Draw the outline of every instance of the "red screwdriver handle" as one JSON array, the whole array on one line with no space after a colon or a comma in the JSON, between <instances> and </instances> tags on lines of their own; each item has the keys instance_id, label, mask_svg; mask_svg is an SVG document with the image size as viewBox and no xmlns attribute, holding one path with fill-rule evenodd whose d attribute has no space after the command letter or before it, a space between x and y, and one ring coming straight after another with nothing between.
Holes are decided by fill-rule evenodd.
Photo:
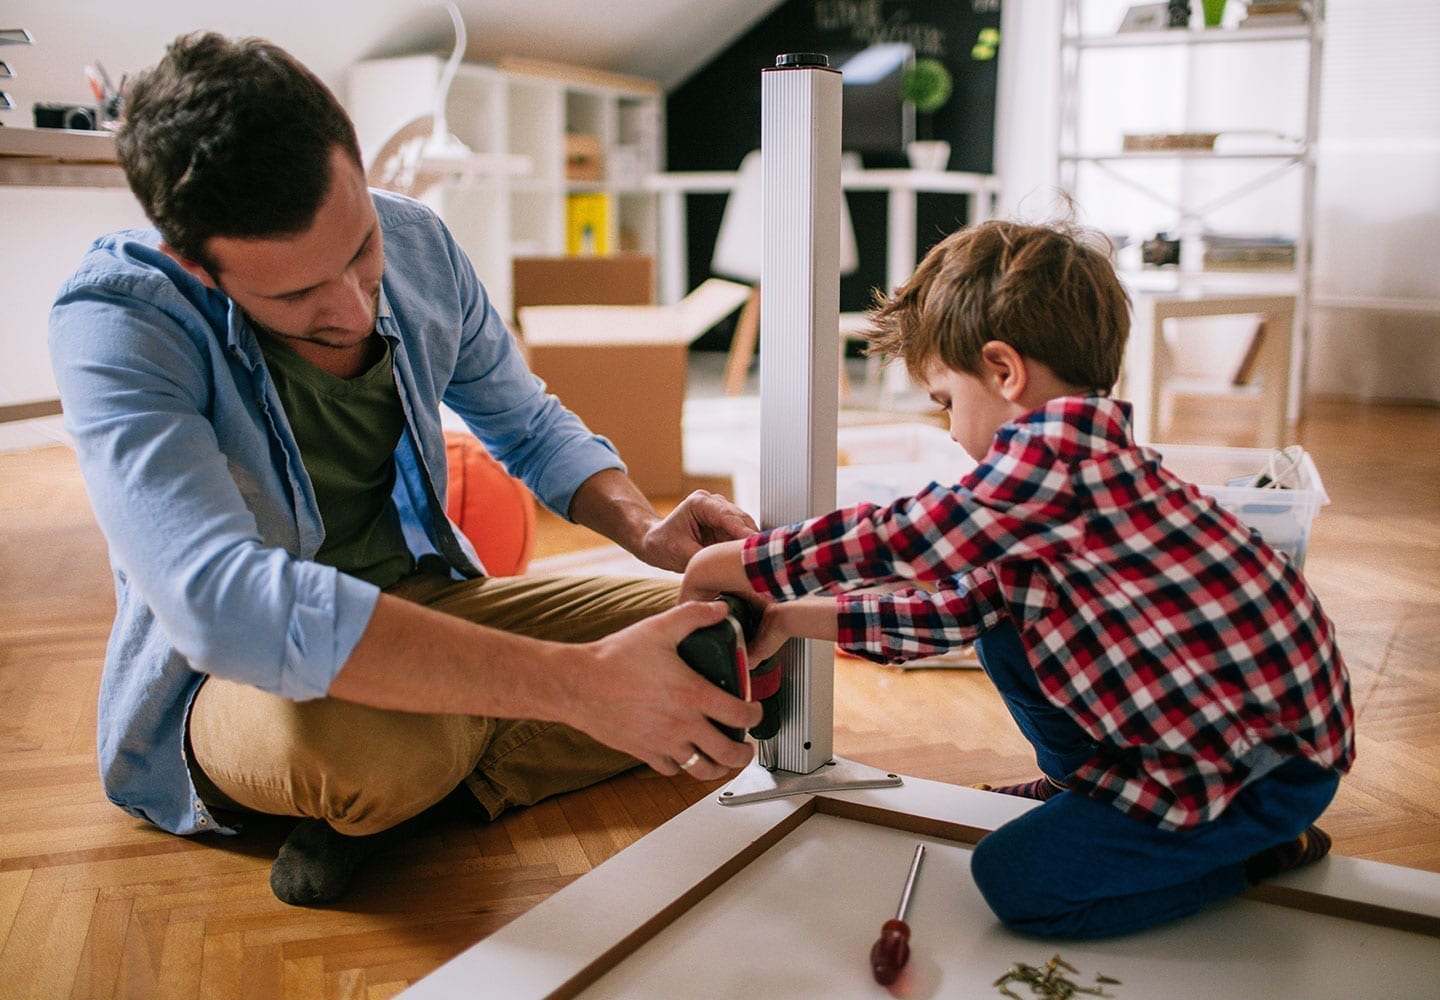
<instances>
[{"instance_id":1,"label":"red screwdriver handle","mask_svg":"<svg viewBox=\"0 0 1440 1000\"><path fill-rule=\"evenodd\" d=\"M882 926L881 934L872 947L870 955L873 976L879 984L888 986L894 982L908 961L910 954L909 940L911 931L904 919L924 854L924 843L917 845L895 918L886 921Z\"/></svg>"},{"instance_id":2,"label":"red screwdriver handle","mask_svg":"<svg viewBox=\"0 0 1440 1000\"><path fill-rule=\"evenodd\" d=\"M872 947L870 957L873 975L876 981L882 985L889 985L893 983L908 960L910 952L909 943L910 929L904 921L897 919L889 919L882 927L881 935Z\"/></svg>"}]
</instances>

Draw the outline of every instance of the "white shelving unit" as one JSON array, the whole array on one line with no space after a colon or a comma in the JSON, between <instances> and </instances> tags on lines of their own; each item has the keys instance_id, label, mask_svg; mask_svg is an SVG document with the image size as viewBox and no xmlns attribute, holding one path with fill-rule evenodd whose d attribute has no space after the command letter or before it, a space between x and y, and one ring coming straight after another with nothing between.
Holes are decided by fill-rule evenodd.
<instances>
[{"instance_id":1,"label":"white shelving unit","mask_svg":"<svg viewBox=\"0 0 1440 1000\"><path fill-rule=\"evenodd\" d=\"M1123 6L1064 0L1060 45L1058 175L1061 187L1073 198L1082 221L1130 242L1119 256L1121 275L1133 291L1169 294L1292 294L1296 297L1290 396L1297 408L1304 376L1309 309L1315 177L1314 150L1318 125L1324 2L1313 0L1304 23L1259 27L1235 26L1236 3L1223 26L1116 32ZM1204 235L1217 234L1293 241L1293 267L1207 267ZM1219 134L1211 149L1125 150L1125 135ZM1180 265L1142 266L1138 242L1163 232L1180 239Z\"/></svg>"},{"instance_id":2,"label":"white shelving unit","mask_svg":"<svg viewBox=\"0 0 1440 1000\"><path fill-rule=\"evenodd\" d=\"M663 167L663 96L657 86L642 80L531 60L511 59L492 65L461 63L449 89L445 110L449 132L475 155L444 163L445 180L416 194L438 211L471 259L503 317L512 318L511 260L517 256L565 254L567 247L567 204L572 194L597 193L608 196L609 208L605 240L611 250L655 251L657 239L657 200L644 181ZM345 96L368 166L386 141L415 118L432 113L445 62L437 56L424 55L362 61L349 69ZM567 134L597 138L603 167L600 180L575 180L567 178Z\"/></svg>"}]
</instances>

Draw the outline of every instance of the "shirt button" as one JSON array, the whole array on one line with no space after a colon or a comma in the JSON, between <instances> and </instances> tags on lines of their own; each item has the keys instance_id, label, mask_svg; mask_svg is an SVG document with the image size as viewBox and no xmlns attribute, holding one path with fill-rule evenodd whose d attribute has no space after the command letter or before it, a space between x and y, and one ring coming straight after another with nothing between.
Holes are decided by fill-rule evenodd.
<instances>
[{"instance_id":1,"label":"shirt button","mask_svg":"<svg viewBox=\"0 0 1440 1000\"><path fill-rule=\"evenodd\" d=\"M202 816L198 820L198 825L203 826L209 825L207 818Z\"/></svg>"}]
</instances>

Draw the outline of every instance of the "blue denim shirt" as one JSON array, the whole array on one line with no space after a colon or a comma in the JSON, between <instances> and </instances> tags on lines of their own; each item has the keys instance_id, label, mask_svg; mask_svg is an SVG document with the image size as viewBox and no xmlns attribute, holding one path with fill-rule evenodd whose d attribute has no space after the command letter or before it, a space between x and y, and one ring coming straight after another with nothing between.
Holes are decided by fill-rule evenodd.
<instances>
[{"instance_id":1,"label":"blue denim shirt","mask_svg":"<svg viewBox=\"0 0 1440 1000\"><path fill-rule=\"evenodd\" d=\"M98 240L60 291L51 314L49 347L64 409L95 516L107 540L117 593L117 609L101 684L97 750L105 793L123 809L172 832L226 831L199 801L186 765L184 735L190 703L206 675L221 676L297 700L322 697L366 628L379 594L377 587L312 561L323 539L323 525L298 448L247 317L224 294L204 286L159 250L155 231L125 231ZM386 256L377 327L392 342L396 382L408 424L395 453L397 479L393 495L413 555L440 554L460 577L483 573L472 548L444 514L447 469L439 406L443 400L550 509L565 515L577 486L603 468L625 468L608 442L595 436L530 373L467 259L435 214L415 201L375 192Z\"/></svg>"}]
</instances>

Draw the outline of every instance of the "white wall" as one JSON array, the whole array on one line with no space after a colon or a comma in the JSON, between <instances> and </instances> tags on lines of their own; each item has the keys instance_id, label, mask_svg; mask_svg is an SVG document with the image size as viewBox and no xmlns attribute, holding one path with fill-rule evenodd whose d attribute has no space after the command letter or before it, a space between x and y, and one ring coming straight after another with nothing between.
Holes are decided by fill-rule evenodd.
<instances>
[{"instance_id":1,"label":"white wall","mask_svg":"<svg viewBox=\"0 0 1440 1000\"><path fill-rule=\"evenodd\" d=\"M1315 296L1322 306L1314 315L1308 385L1315 392L1365 399L1414 399L1440 402L1440 270L1433 250L1440 238L1440 7L1432 0L1329 0L1318 163L1315 256ZM1364 308L1378 299L1392 308Z\"/></svg>"}]
</instances>

